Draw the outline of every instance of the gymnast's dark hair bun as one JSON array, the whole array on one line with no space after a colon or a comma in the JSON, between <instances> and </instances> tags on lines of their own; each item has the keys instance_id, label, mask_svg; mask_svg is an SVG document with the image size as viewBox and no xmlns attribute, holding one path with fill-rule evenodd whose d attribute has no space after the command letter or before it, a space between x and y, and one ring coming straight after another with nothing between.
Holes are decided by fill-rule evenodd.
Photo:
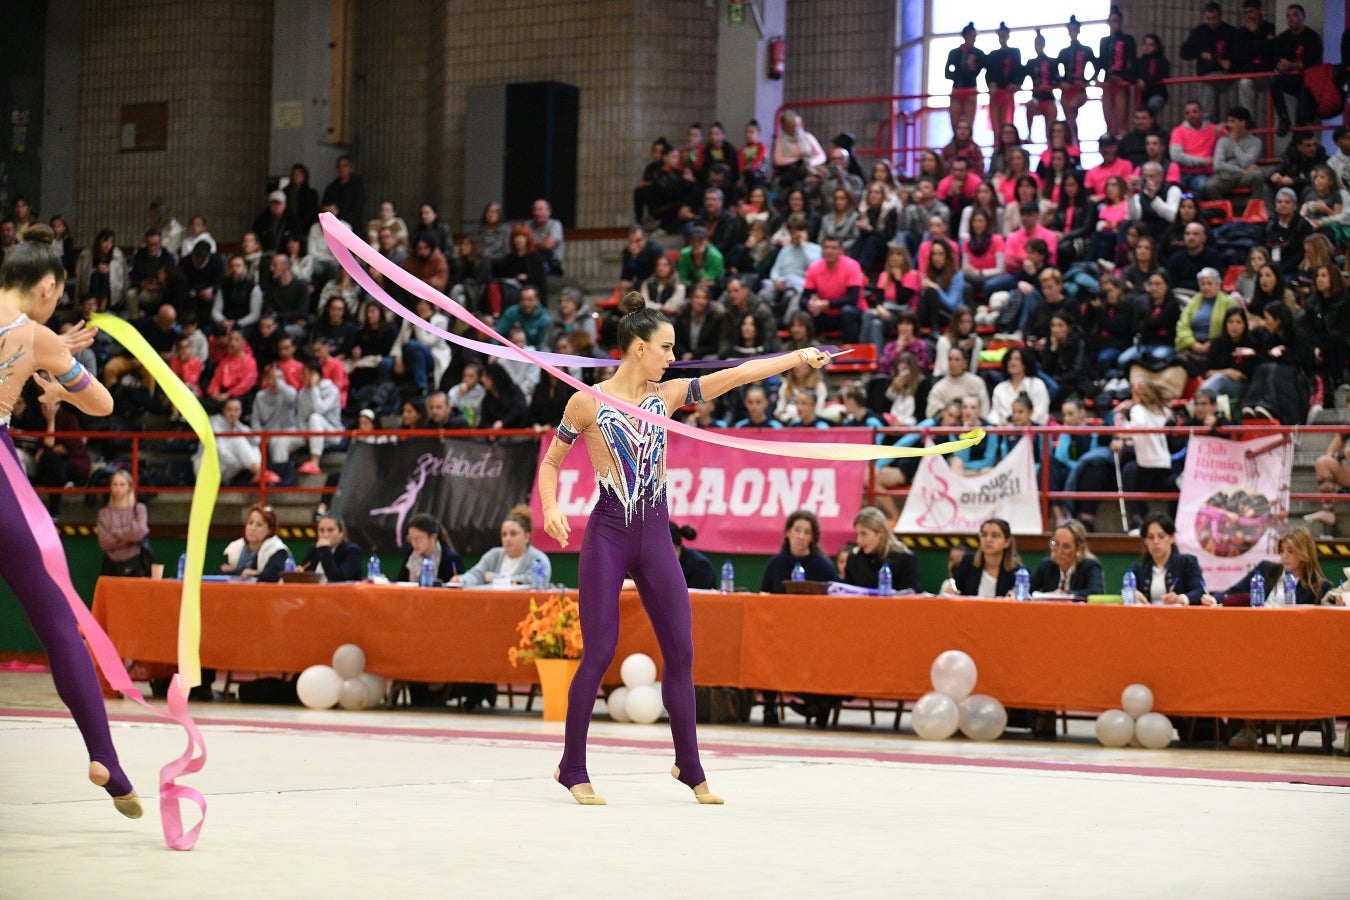
<instances>
[{"instance_id":1,"label":"gymnast's dark hair bun","mask_svg":"<svg viewBox=\"0 0 1350 900\"><path fill-rule=\"evenodd\" d=\"M24 243L49 246L53 244L55 240L55 236L52 230L47 224L36 223L29 226L25 229L22 241Z\"/></svg>"},{"instance_id":2,"label":"gymnast's dark hair bun","mask_svg":"<svg viewBox=\"0 0 1350 900\"><path fill-rule=\"evenodd\" d=\"M674 522L670 521L669 526L673 543L681 546L683 541L691 541L697 539L697 533L695 529L688 525L678 525Z\"/></svg>"},{"instance_id":3,"label":"gymnast's dark hair bun","mask_svg":"<svg viewBox=\"0 0 1350 900\"><path fill-rule=\"evenodd\" d=\"M620 306L621 311L626 314L631 313L644 308L646 304L644 299L641 294L635 291L630 291L625 295L621 301Z\"/></svg>"}]
</instances>

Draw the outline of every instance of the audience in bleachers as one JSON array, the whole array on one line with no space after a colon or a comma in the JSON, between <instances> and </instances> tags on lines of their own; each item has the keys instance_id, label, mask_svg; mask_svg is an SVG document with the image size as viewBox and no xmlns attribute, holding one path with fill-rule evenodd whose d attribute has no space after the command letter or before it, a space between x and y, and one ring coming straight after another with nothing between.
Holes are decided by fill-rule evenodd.
<instances>
[{"instance_id":1,"label":"audience in bleachers","mask_svg":"<svg viewBox=\"0 0 1350 900\"><path fill-rule=\"evenodd\" d=\"M851 134L822 145L792 110L763 141L758 123L746 123L744 146L732 147L720 123L689 128L683 148L658 137L633 193L634 222L620 251L618 291L634 288L675 322L678 358L737 358L812 343L867 343L876 349L875 382L860 384L861 407L847 402L850 423L937 421L947 405L969 402L973 420L1007 424L1025 394L1032 428L1112 416L1143 425L1167 420L1136 376L1180 364L1240 417L1301 424L1346 380L1350 300L1342 270L1350 232L1350 129L1335 129L1336 155L1323 152L1303 69L1321 58L1322 42L1292 6L1280 36L1252 0L1235 28L1212 2L1178 50L1198 73L1277 73L1238 81L1236 103L1223 110L1227 81L1176 86L1168 123L1168 56L1157 34L1144 34L1137 49L1114 6L1098 53L1077 42L1072 18L1069 45L1022 62L1001 27L999 51L975 50L973 22L954 56L951 142L916 154L913 170L853 156ZM478 373L477 359L404 319L396 323L337 266L316 222L320 206L360 229L390 261L491 319L504 335L536 349L566 347L603 357L614 343L613 324L575 288L557 292L566 236L543 196L523 222L505 222L500 204L488 203L477 226L460 236L421 197L412 231L386 198L368 219L364 181L345 155L320 198L303 163L293 166L240 241L217 241L199 213L185 230L156 199L139 246L125 253L109 229L95 230L86 249L66 231L72 295L52 327L109 309L132 320L232 433L243 414L267 431L320 417L330 429L354 422L356 408L390 414ZM699 425L734 421L738 427L827 424L830 387L792 373L696 412ZM468 388L491 396L465 405L478 424L552 422L570 388L514 363ZM152 379L100 337L89 359L124 402L168 411ZM1056 486L1093 482L1105 443L1057 440L1050 464ZM1102 160L1089 168L1075 122L1087 80L1103 80L1108 131L1096 144ZM979 146L965 102L981 70L998 101L996 147ZM1046 145L1033 161L1012 118L1012 86L1033 88L1029 113L1045 117ZM1142 435L1122 461L1127 482L1158 486L1165 461ZM1295 128L1279 160L1267 159L1255 109L1267 89L1282 132ZM268 455L276 463L295 451L302 471L318 468L323 442L283 439ZM301 411L308 361L339 402ZM420 320L449 329L447 316L376 276ZM246 438L230 437L232 473L261 477ZM0 238L38 219L27 200L16 196ZM890 487L906 482L905 466L881 466Z\"/></svg>"}]
</instances>

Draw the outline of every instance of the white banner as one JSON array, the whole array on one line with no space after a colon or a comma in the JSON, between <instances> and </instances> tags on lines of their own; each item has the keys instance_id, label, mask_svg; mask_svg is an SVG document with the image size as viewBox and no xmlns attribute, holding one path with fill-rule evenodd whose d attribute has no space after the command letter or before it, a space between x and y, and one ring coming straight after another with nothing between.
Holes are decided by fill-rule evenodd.
<instances>
[{"instance_id":1,"label":"white banner","mask_svg":"<svg viewBox=\"0 0 1350 900\"><path fill-rule=\"evenodd\" d=\"M1179 550L1196 556L1205 575L1207 588L1213 591L1227 590L1262 560L1278 558L1277 543L1287 523L1288 502L1294 447L1287 435L1241 442L1212 437L1190 438L1178 505L1176 543Z\"/></svg>"},{"instance_id":2,"label":"white banner","mask_svg":"<svg viewBox=\"0 0 1350 900\"><path fill-rule=\"evenodd\" d=\"M1008 521L1014 534L1041 534L1044 528L1031 444L1032 437L1018 441L1012 452L991 469L966 475L954 474L944 456L923 457L917 470L912 488L901 513L896 531L908 534L977 534L981 523L990 518L1000 518Z\"/></svg>"}]
</instances>

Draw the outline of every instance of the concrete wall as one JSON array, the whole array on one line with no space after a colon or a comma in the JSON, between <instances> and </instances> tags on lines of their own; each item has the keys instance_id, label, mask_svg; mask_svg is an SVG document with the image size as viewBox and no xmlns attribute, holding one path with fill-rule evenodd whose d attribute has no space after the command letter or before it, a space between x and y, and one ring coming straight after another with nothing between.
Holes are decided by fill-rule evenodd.
<instances>
[{"instance_id":1,"label":"concrete wall","mask_svg":"<svg viewBox=\"0 0 1350 900\"><path fill-rule=\"evenodd\" d=\"M268 177L288 177L293 163L304 163L311 171L311 178L320 192L333 175L335 162L342 149L329 143L329 98L331 74L332 0L274 0L271 82L272 114L269 127ZM298 103L300 110L300 123L278 127L276 115L279 103L286 112Z\"/></svg>"},{"instance_id":2,"label":"concrete wall","mask_svg":"<svg viewBox=\"0 0 1350 900\"><path fill-rule=\"evenodd\" d=\"M110 0L85 0L81 8L79 39L80 54L74 220L79 241L88 242L99 227L113 226L123 244L135 244L146 224L145 210L152 198L162 197L181 221L197 211L206 215L217 238L235 242L265 203L271 86L273 7L271 0L233 0L229 3L186 4L164 0L145 0L132 4ZM122 104L161 102L170 104L167 150L146 152L119 152L119 123Z\"/></svg>"},{"instance_id":3,"label":"concrete wall","mask_svg":"<svg viewBox=\"0 0 1350 900\"><path fill-rule=\"evenodd\" d=\"M802 100L863 96L884 96L894 93L895 56L897 28L897 4L892 0L851 0L845 11L841 4L814 0L795 2L787 4L787 55L784 97L789 104ZM831 138L842 131L854 133L859 149L875 146L879 124L889 121L889 108L884 104L797 108L807 128L828 149ZM872 154L863 153L865 167Z\"/></svg>"},{"instance_id":4,"label":"concrete wall","mask_svg":"<svg viewBox=\"0 0 1350 900\"><path fill-rule=\"evenodd\" d=\"M357 80L354 89L355 139L352 150L358 169L364 173L371 199L388 195L408 216L421 201L431 201L449 222L476 221L479 209L463 209L464 119L468 86L557 79L580 87L578 222L588 227L625 225L631 216L630 185L645 162L649 142L659 134L676 139L689 122L714 116L716 36L715 11L701 3L614 0L561 4L535 0L516 0L495 4L391 2L358 1Z\"/></svg>"},{"instance_id":5,"label":"concrete wall","mask_svg":"<svg viewBox=\"0 0 1350 900\"><path fill-rule=\"evenodd\" d=\"M79 0L49 0L46 23L46 43L44 65L41 196L42 203L39 209L45 220L58 213L68 214L74 205L75 191L74 177L77 143L77 97L79 57ZM72 228L79 227L67 219Z\"/></svg>"}]
</instances>

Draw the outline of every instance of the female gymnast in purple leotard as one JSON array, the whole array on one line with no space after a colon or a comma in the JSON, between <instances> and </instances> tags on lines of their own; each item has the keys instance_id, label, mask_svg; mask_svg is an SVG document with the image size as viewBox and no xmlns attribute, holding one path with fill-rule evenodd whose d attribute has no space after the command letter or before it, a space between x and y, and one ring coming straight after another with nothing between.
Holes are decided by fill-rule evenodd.
<instances>
[{"instance_id":1,"label":"female gymnast in purple leotard","mask_svg":"<svg viewBox=\"0 0 1350 900\"><path fill-rule=\"evenodd\" d=\"M107 390L71 356L70 344L42 325L52 314L65 282L65 268L52 246L52 231L41 225L28 228L22 241L9 249L0 268L0 547L0 574L16 595L44 649L58 693L71 712L84 739L90 758L88 777L94 784L104 787L121 814L137 819L143 812L129 780L118 762L96 673L61 583L52 577L45 562L67 566L60 539L49 517L41 515L25 519L24 507L43 509L24 474L7 428L14 404L30 375L40 384L43 401L68 401L94 416L110 415L114 404Z\"/></svg>"},{"instance_id":2,"label":"female gymnast in purple leotard","mask_svg":"<svg viewBox=\"0 0 1350 900\"><path fill-rule=\"evenodd\" d=\"M669 715L675 750L674 777L692 789L698 802L720 804L723 799L710 792L700 760L696 737L691 603L670 539L665 484L666 429L632 419L588 394L573 395L537 476L546 531L566 547L570 526L557 505L558 467L578 437L583 438L596 472L601 494L585 531L579 558L579 602L585 652L570 689L563 758L554 776L583 805L603 805L605 801L593 791L586 765L586 740L596 691L614 656L618 637L620 588L626 575L632 577L656 635L664 662L662 696ZM624 316L618 326L618 342L623 355L614 377L597 385L598 391L667 418L683 406L716 397L733 388L777 375L804 361L819 369L830 361L826 352L813 348L746 363L699 378L659 381L673 359L674 329L663 314L646 308L640 295L630 292L623 301Z\"/></svg>"}]
</instances>

